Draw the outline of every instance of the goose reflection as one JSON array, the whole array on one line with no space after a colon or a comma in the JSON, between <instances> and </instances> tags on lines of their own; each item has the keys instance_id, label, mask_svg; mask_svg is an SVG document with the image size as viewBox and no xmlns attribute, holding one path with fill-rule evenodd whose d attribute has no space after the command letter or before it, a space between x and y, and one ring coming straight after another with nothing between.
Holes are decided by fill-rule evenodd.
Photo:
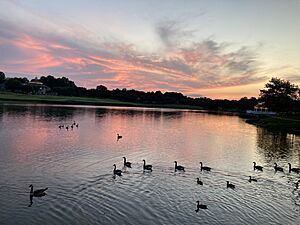
<instances>
[{"instance_id":1,"label":"goose reflection","mask_svg":"<svg viewBox=\"0 0 300 225\"><path fill-rule=\"evenodd\" d=\"M33 191L33 186L32 184L28 186L31 188L30 193L30 205L29 203L28 207L31 207L33 203L33 197L42 197L46 195L45 191L48 190L48 187L43 189L40 189Z\"/></svg>"}]
</instances>

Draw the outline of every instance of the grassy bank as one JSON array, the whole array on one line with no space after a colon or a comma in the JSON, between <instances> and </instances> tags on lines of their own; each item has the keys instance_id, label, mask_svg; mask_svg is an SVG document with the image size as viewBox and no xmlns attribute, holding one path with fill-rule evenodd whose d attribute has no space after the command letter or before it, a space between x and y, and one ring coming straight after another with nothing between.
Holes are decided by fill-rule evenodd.
<instances>
[{"instance_id":1,"label":"grassy bank","mask_svg":"<svg viewBox=\"0 0 300 225\"><path fill-rule=\"evenodd\" d=\"M262 127L267 128L273 130L280 130L295 133L300 133L300 115L292 115L290 116L284 116L264 117L259 117L247 119L246 122Z\"/></svg>"},{"instance_id":2,"label":"grassy bank","mask_svg":"<svg viewBox=\"0 0 300 225\"><path fill-rule=\"evenodd\" d=\"M195 106L183 105L163 104L165 105L159 104L144 104L128 102L118 101L120 100L107 99L87 97L60 96L52 96L32 95L20 94L8 92L0 92L0 103L10 102L21 103L33 103L52 104L75 105L84 105L107 106L115 106L138 107L143 107L166 108L190 109L203 109Z\"/></svg>"}]
</instances>

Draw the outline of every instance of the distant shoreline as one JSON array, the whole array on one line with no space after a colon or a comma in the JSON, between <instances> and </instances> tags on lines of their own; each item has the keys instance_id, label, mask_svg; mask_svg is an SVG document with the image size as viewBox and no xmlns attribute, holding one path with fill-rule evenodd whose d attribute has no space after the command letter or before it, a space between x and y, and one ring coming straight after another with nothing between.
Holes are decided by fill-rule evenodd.
<instances>
[{"instance_id":1,"label":"distant shoreline","mask_svg":"<svg viewBox=\"0 0 300 225\"><path fill-rule=\"evenodd\" d=\"M87 97L62 96L35 95L30 95L22 94L7 92L0 92L0 103L35 103L48 104L71 105L81 105L102 106L106 106L135 107L158 108L184 109L199 110L205 110L201 107L187 105L163 104L147 104L127 102L117 100Z\"/></svg>"}]
</instances>

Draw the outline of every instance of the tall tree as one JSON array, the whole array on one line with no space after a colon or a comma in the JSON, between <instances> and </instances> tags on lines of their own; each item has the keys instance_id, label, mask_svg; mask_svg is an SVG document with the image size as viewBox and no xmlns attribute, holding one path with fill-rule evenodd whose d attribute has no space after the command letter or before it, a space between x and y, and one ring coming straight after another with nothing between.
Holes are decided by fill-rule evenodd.
<instances>
[{"instance_id":1,"label":"tall tree","mask_svg":"<svg viewBox=\"0 0 300 225\"><path fill-rule=\"evenodd\" d=\"M1 71L0 72L0 83L3 83L5 80L5 73Z\"/></svg>"},{"instance_id":2,"label":"tall tree","mask_svg":"<svg viewBox=\"0 0 300 225\"><path fill-rule=\"evenodd\" d=\"M273 111L280 112L286 112L291 111L296 100L299 100L299 89L297 85L290 83L290 82L283 79L277 78L271 78L271 80L266 84L264 89L260 91L260 96L259 101L264 103L264 105Z\"/></svg>"}]
</instances>

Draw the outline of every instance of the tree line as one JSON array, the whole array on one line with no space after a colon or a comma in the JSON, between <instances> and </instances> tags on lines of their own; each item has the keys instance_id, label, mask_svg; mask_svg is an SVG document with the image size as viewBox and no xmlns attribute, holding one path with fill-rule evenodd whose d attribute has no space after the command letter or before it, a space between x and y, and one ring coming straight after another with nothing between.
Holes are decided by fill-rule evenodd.
<instances>
[{"instance_id":1,"label":"tree line","mask_svg":"<svg viewBox=\"0 0 300 225\"><path fill-rule=\"evenodd\" d=\"M51 95L72 96L83 97L106 98L135 103L155 105L184 105L200 107L205 109L216 110L239 111L243 111L251 109L260 102L263 102L265 106L274 111L300 111L299 98L299 87L287 81L277 78L273 78L266 84L265 89L261 90L260 96L258 99L254 97L249 98L245 97L238 100L216 99L215 100L205 97L192 98L184 95L178 92L166 92L156 91L146 92L132 89L128 90L126 88L109 90L103 85L99 85L95 88L88 89L83 87L79 87L72 81L65 77L57 78L50 75L33 79L30 81L26 78L6 78L4 73L0 71L0 85L2 84L3 88L8 91L27 94L34 94L37 88L42 88L31 84L39 82L48 88L46 93Z\"/></svg>"}]
</instances>

